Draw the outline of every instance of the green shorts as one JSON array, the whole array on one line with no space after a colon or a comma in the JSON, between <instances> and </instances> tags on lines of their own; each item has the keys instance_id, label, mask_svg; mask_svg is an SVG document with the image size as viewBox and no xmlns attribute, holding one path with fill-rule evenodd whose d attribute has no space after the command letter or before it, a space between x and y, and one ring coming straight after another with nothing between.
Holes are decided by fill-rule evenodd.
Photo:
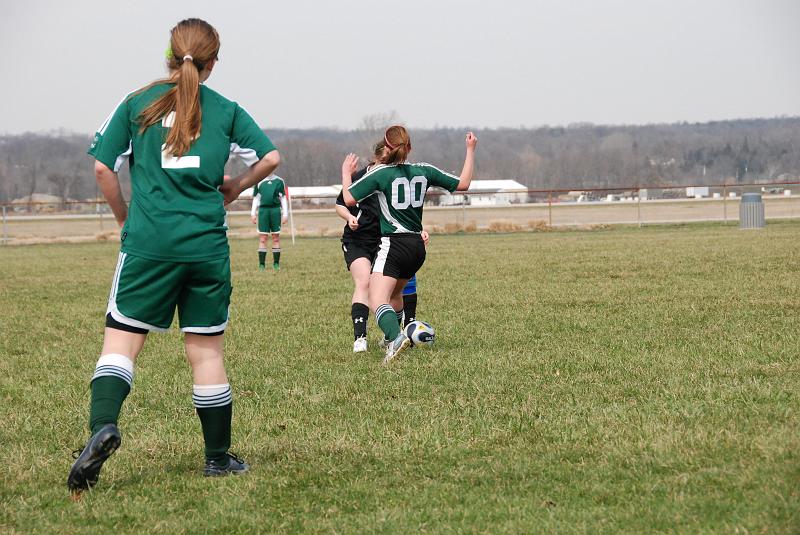
<instances>
[{"instance_id":1,"label":"green shorts","mask_svg":"<svg viewBox=\"0 0 800 535\"><path fill-rule=\"evenodd\" d=\"M258 231L260 234L279 233L281 229L281 209L278 207L271 208L267 207L259 207L258 212Z\"/></svg>"},{"instance_id":2,"label":"green shorts","mask_svg":"<svg viewBox=\"0 0 800 535\"><path fill-rule=\"evenodd\" d=\"M177 306L180 327L183 332L206 334L222 333L227 327L230 298L232 290L229 258L197 262L186 262L182 263L151 260L121 252L115 272L109 299L107 312L113 319L122 324L150 331L163 332L169 329Z\"/></svg>"}]
</instances>

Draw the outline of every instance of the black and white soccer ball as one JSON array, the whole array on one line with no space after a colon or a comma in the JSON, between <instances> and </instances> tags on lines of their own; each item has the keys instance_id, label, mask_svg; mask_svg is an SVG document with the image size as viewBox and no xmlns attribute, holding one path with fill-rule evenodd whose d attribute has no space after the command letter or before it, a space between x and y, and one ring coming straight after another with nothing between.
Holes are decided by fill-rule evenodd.
<instances>
[{"instance_id":1,"label":"black and white soccer ball","mask_svg":"<svg viewBox=\"0 0 800 535\"><path fill-rule=\"evenodd\" d=\"M409 323L405 328L405 334L411 341L412 345L420 345L425 346L434 344L435 338L435 332L433 327L429 323L422 321L416 320Z\"/></svg>"}]
</instances>

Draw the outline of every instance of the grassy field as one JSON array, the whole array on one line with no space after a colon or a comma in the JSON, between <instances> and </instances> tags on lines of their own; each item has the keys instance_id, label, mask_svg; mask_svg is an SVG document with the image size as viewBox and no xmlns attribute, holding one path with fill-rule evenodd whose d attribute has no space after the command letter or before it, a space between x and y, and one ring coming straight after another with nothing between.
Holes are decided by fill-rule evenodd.
<instances>
[{"instance_id":1,"label":"grassy field","mask_svg":"<svg viewBox=\"0 0 800 535\"><path fill-rule=\"evenodd\" d=\"M234 449L254 466L247 477L210 480L202 478L202 440L191 402L191 381L178 332L151 336L138 362L134 387L121 415L122 447L106 465L98 487L78 502L70 502L65 484L73 450L87 439L88 383L100 350L103 314L118 249L111 243L0 248L0 444L4 453L0 492L0 532L16 533L485 532L685 532L800 533L800 373L798 317L800 310L800 223L772 223L763 231L740 231L733 226L703 225L510 234L434 236L420 278L419 316L438 328L435 347L412 350L390 366L380 366L379 331L370 319L370 353L351 354L350 284L336 239L311 238L284 245L283 272L257 272L255 240L233 241L234 301L225 350L234 393Z\"/></svg>"}]
</instances>

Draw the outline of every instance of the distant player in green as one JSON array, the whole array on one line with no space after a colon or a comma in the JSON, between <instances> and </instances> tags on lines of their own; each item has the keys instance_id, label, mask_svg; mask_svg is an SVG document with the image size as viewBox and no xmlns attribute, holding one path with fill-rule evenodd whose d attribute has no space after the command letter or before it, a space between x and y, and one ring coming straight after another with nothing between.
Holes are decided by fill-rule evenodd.
<instances>
[{"instance_id":1,"label":"distant player in green","mask_svg":"<svg viewBox=\"0 0 800 535\"><path fill-rule=\"evenodd\" d=\"M287 205L285 184L282 178L272 175L259 182L253 189L253 201L251 211L251 217L253 224L257 224L257 228L259 235L259 266L261 270L265 269L268 236L272 237L272 246L273 268L277 272L280 268L280 237L281 223L287 222Z\"/></svg>"},{"instance_id":2,"label":"distant player in green","mask_svg":"<svg viewBox=\"0 0 800 535\"><path fill-rule=\"evenodd\" d=\"M220 43L216 29L200 19L186 19L172 29L167 64L170 77L155 82L125 97L97 132L88 153L95 158L95 175L121 229L121 247L108 303L103 348L92 379L89 425L91 437L73 465L67 481L70 490L77 493L95 485L104 462L120 446L121 438L117 425L121 407L131 388L135 361L150 331L167 331L177 307L180 327L185 334L185 352L193 374L193 402L201 423L205 447L204 476L215 476L247 472L248 464L229 453L233 398L223 362L223 334L227 326L231 289L231 279L224 206L275 170L280 160L274 145L242 107L203 85L215 66ZM241 175L223 182L225 165L231 153L242 158L249 168ZM126 160L130 166L132 193L129 208L123 199L117 173Z\"/></svg>"},{"instance_id":3,"label":"distant player in green","mask_svg":"<svg viewBox=\"0 0 800 535\"><path fill-rule=\"evenodd\" d=\"M377 321L387 340L391 340L387 347L384 363L388 363L403 350L410 345L410 341L402 331L398 318L403 309L402 290L423 264L425 259L425 246L421 237L423 205L427 189L435 186L451 191L466 191L471 183L477 139L471 131L466 134L466 157L460 177L443 172L429 163L408 164L406 160L411 150L411 143L406 129L401 126L392 126L385 132L384 141L388 150L380 160L381 165L374 166L358 181L353 183L351 178L357 167L358 157L352 153L348 155L342 165L343 198L347 206L352 206L373 194L377 196L380 212L381 243L373 265L369 286L369 302Z\"/></svg>"}]
</instances>

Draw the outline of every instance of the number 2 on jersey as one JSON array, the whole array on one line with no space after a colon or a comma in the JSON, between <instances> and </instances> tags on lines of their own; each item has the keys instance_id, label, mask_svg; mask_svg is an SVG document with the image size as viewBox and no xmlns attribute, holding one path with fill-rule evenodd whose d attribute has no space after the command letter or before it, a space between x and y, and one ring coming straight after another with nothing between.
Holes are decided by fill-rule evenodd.
<instances>
[{"instance_id":1,"label":"number 2 on jersey","mask_svg":"<svg viewBox=\"0 0 800 535\"><path fill-rule=\"evenodd\" d=\"M175 169L200 168L200 156L188 156L176 157L166 151L166 144L162 144L162 149L161 166L165 169ZM162 126L166 128L171 128L174 123L175 116L175 112L171 112L162 119Z\"/></svg>"},{"instance_id":2,"label":"number 2 on jersey","mask_svg":"<svg viewBox=\"0 0 800 535\"><path fill-rule=\"evenodd\" d=\"M423 205L425 192L427 188L427 178L423 176L415 176L410 181L404 177L396 178L392 183L392 196L391 201L394 208L400 210L410 207L418 208ZM400 199L400 191L402 187L402 202Z\"/></svg>"}]
</instances>

